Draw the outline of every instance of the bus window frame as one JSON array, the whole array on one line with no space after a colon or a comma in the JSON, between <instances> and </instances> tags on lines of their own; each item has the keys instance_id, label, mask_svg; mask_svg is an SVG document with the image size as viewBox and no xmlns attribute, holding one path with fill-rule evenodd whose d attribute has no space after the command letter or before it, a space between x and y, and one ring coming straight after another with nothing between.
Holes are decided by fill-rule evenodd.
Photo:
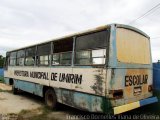
<instances>
[{"instance_id":1,"label":"bus window frame","mask_svg":"<svg viewBox=\"0 0 160 120\"><path fill-rule=\"evenodd\" d=\"M53 42L47 42L42 44L36 45L36 53L35 54L36 58L35 56L36 62L35 66L39 66L37 67L42 66L46 67L50 66L50 61L52 57L51 56L51 43ZM49 49L48 54L42 54L40 53L39 55L38 50L38 46L40 46L47 45L47 43L50 47L49 46L50 51ZM48 61L47 59L48 63L47 65L45 64L40 64L40 56L48 56Z\"/></svg>"},{"instance_id":2,"label":"bus window frame","mask_svg":"<svg viewBox=\"0 0 160 120\"><path fill-rule=\"evenodd\" d=\"M23 49L17 50L16 61L16 66L24 66L25 65L25 57L26 49L25 48ZM18 63L18 59L20 59L23 58L24 60L23 61L23 65L21 65ZM20 51L23 51L24 52L24 56L18 56L18 52Z\"/></svg>"},{"instance_id":3,"label":"bus window frame","mask_svg":"<svg viewBox=\"0 0 160 120\"><path fill-rule=\"evenodd\" d=\"M106 52L107 54L107 48L97 48L95 49L89 49L77 51L76 50L75 55L74 60L75 58L74 62L75 61L74 65L77 66L102 66L106 65L106 58L107 58L106 54L104 55L105 57L99 56L101 57L92 57L91 53L92 55L92 50L106 50ZM76 52L81 52L82 51L90 51L90 58L89 59L91 64L76 64ZM104 64L93 64L93 60L92 59L94 58L104 58L105 60L104 59ZM85 59L85 58L84 57L84 59Z\"/></svg>"},{"instance_id":4,"label":"bus window frame","mask_svg":"<svg viewBox=\"0 0 160 120\"><path fill-rule=\"evenodd\" d=\"M10 51L9 58L9 66L18 66L16 65L17 61L17 51L13 51L11 53ZM14 52L16 53L14 54L16 54L14 58L15 60L15 64L13 65L10 64L11 60L11 54ZM13 58L12 57L12 59L13 59Z\"/></svg>"},{"instance_id":5,"label":"bus window frame","mask_svg":"<svg viewBox=\"0 0 160 120\"><path fill-rule=\"evenodd\" d=\"M109 58L109 48L110 44L109 46L110 36L111 32L110 27L104 30L96 31L97 32L88 33L81 35L78 36L78 37L91 34L98 32L105 31L107 35L106 36L106 45L103 47L98 47L94 48L90 49L92 48L80 50L76 51L76 41L77 35L75 38L75 43L74 48L75 46L74 51L74 59L73 57L74 61L74 66L92 66L99 67L97 66L103 67L104 66L108 66ZM106 51L105 58L104 56L105 62L104 64L85 64L87 65L83 64L76 64L76 52L82 51L86 51L91 50L89 51L96 50L102 50L100 49L105 49ZM93 58L91 55L90 60Z\"/></svg>"},{"instance_id":6,"label":"bus window frame","mask_svg":"<svg viewBox=\"0 0 160 120\"><path fill-rule=\"evenodd\" d=\"M73 50L74 41L74 37L67 37L69 38L60 39L62 40L53 41L52 49L51 53L52 52L51 56L52 54L51 61L51 66L70 66L71 68L72 64ZM56 52L54 53L55 44L53 43L60 41L63 42L61 41L65 41L66 40L71 40L72 44L72 49L69 51L61 51L63 52L59 51L61 52ZM71 53L71 57L70 61L71 59L70 64L61 64L61 54L63 54L64 53ZM58 54L59 58L59 64L53 64L53 58L54 54ZM58 43L56 43L56 44L57 44ZM61 42L61 44L62 44L62 43Z\"/></svg>"},{"instance_id":7,"label":"bus window frame","mask_svg":"<svg viewBox=\"0 0 160 120\"><path fill-rule=\"evenodd\" d=\"M25 55L24 66L35 66L36 64L36 47L38 46L33 46L25 48ZM28 57L34 57L34 64L32 65L26 65L26 58L30 58ZM28 55L26 56L27 49L29 49L30 47L31 49L34 48L34 55Z\"/></svg>"}]
</instances>

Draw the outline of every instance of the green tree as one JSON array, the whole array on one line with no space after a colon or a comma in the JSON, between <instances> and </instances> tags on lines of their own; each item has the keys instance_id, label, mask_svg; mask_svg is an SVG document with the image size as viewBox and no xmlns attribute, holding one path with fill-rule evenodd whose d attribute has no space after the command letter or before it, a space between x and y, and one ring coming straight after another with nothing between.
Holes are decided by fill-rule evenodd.
<instances>
[{"instance_id":1,"label":"green tree","mask_svg":"<svg viewBox=\"0 0 160 120\"><path fill-rule=\"evenodd\" d=\"M5 56L4 58L1 54L0 57L0 68L3 68L5 59Z\"/></svg>"}]
</instances>

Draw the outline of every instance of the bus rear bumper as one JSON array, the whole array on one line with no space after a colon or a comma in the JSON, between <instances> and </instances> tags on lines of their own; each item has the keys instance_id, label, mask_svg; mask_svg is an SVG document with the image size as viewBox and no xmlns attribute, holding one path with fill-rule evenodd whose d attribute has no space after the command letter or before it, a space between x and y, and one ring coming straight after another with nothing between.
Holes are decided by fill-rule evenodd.
<instances>
[{"instance_id":1,"label":"bus rear bumper","mask_svg":"<svg viewBox=\"0 0 160 120\"><path fill-rule=\"evenodd\" d=\"M144 99L139 101L128 104L122 105L123 106L114 107L114 115L122 113L128 111L141 107L145 105L151 104L157 102L158 102L158 101L157 97L152 97L150 98Z\"/></svg>"}]
</instances>

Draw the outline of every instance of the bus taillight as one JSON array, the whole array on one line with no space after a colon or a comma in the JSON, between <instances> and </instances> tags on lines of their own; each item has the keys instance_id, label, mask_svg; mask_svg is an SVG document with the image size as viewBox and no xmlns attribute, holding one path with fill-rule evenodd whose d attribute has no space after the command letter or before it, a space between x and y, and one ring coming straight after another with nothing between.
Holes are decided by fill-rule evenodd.
<instances>
[{"instance_id":1,"label":"bus taillight","mask_svg":"<svg viewBox=\"0 0 160 120\"><path fill-rule=\"evenodd\" d=\"M148 91L151 92L152 92L153 88L153 86L152 85L148 85Z\"/></svg>"},{"instance_id":2,"label":"bus taillight","mask_svg":"<svg viewBox=\"0 0 160 120\"><path fill-rule=\"evenodd\" d=\"M123 98L123 90L121 89L117 90L110 90L110 94L112 94L113 98L116 99Z\"/></svg>"}]
</instances>

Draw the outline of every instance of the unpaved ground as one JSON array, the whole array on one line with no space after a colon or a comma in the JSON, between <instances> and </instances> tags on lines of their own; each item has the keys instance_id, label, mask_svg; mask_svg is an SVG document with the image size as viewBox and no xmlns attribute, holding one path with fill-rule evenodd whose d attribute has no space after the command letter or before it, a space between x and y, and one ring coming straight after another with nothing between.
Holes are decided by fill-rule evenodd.
<instances>
[{"instance_id":1,"label":"unpaved ground","mask_svg":"<svg viewBox=\"0 0 160 120\"><path fill-rule=\"evenodd\" d=\"M12 87L8 85L1 83L0 84L0 89L3 90L7 90L11 91Z\"/></svg>"},{"instance_id":2,"label":"unpaved ground","mask_svg":"<svg viewBox=\"0 0 160 120\"><path fill-rule=\"evenodd\" d=\"M13 95L11 91L11 86L8 86L4 84L0 83L0 120L63 120L67 119L69 120L73 120L87 119L87 120L92 119L130 119L130 117L139 116L140 116L144 119L142 115L146 115L144 116L150 115L154 117L155 116L157 116L159 120L160 118L160 102L150 105L137 109L130 111L115 117L116 116L111 116L102 114L98 114L86 112L60 104L58 109L56 110L51 110L47 108L44 104L44 103L43 99L34 95L26 93L21 93L18 95ZM159 96L158 98L160 99L159 92L157 93L159 94L154 96ZM151 117L147 118L153 120L153 118L149 118ZM137 118L140 119L142 119L141 118Z\"/></svg>"},{"instance_id":3,"label":"unpaved ground","mask_svg":"<svg viewBox=\"0 0 160 120\"><path fill-rule=\"evenodd\" d=\"M11 113L18 113L22 110L29 110L38 108L42 106L43 105L39 102L35 101L31 99L29 99L25 96L18 95L14 95L10 92L5 92L7 91L11 91L11 86L10 86L0 83L0 87L1 91L6 91L4 92L0 92L0 113L4 114Z\"/></svg>"},{"instance_id":4,"label":"unpaved ground","mask_svg":"<svg viewBox=\"0 0 160 120\"><path fill-rule=\"evenodd\" d=\"M32 120L32 119L39 120L63 120L67 119L67 116L75 114L75 113L74 109L69 110L69 111L67 110L71 108L61 105L60 104L59 110L51 110L46 107L42 98L34 95L23 92L22 92L17 95L13 95L11 91L12 87L8 85L1 83L0 84L0 120L6 119L8 120L12 117L15 119L11 119L12 120ZM2 116L3 114L3 118Z\"/></svg>"},{"instance_id":5,"label":"unpaved ground","mask_svg":"<svg viewBox=\"0 0 160 120\"><path fill-rule=\"evenodd\" d=\"M25 98L27 97L22 96L14 95L8 92L1 92L0 95L0 113L4 114L9 113L18 113L22 110L28 110L35 109L42 106L41 104L30 99Z\"/></svg>"}]
</instances>

